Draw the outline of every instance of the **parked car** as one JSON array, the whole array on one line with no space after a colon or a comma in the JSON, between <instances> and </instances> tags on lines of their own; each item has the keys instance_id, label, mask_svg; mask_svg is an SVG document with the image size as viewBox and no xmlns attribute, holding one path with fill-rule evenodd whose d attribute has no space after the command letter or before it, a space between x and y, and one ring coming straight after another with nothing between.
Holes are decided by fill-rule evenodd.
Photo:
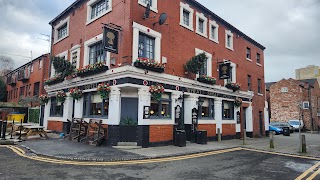
<instances>
[{"instance_id":1,"label":"parked car","mask_svg":"<svg viewBox=\"0 0 320 180\"><path fill-rule=\"evenodd\" d=\"M290 133L293 133L295 129L295 128L288 123L284 122L271 122L270 125L273 126L278 127L284 129L282 128L288 127L290 131Z\"/></svg>"},{"instance_id":2,"label":"parked car","mask_svg":"<svg viewBox=\"0 0 320 180\"><path fill-rule=\"evenodd\" d=\"M299 121L300 121L300 125L301 131L303 129L304 125L302 120L290 120L289 119L288 123L295 128L295 131L299 131Z\"/></svg>"},{"instance_id":3,"label":"parked car","mask_svg":"<svg viewBox=\"0 0 320 180\"><path fill-rule=\"evenodd\" d=\"M281 128L270 125L269 126L269 131L271 132L275 132L276 135L281 134L283 133L283 129Z\"/></svg>"}]
</instances>

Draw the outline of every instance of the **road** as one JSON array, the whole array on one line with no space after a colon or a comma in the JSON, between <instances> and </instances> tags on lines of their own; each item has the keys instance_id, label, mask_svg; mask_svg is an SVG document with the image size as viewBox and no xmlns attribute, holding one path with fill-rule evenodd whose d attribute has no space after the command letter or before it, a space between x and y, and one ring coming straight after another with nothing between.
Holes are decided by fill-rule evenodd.
<instances>
[{"instance_id":1,"label":"road","mask_svg":"<svg viewBox=\"0 0 320 180\"><path fill-rule=\"evenodd\" d=\"M48 180L55 179L115 179L150 179L154 180L167 179L220 179L244 179L248 180L253 179L295 179L301 175L305 178L310 177L315 172L309 169L313 166L316 171L320 163L316 160L257 152L246 150L240 150L211 155L164 162L160 162L128 165L100 166L87 166L60 164L56 164L48 162L43 162L22 157L8 148L0 147L0 179L8 180L17 179L44 179ZM315 176L314 179L320 179L320 176ZM311 173L305 173L308 169Z\"/></svg>"}]
</instances>

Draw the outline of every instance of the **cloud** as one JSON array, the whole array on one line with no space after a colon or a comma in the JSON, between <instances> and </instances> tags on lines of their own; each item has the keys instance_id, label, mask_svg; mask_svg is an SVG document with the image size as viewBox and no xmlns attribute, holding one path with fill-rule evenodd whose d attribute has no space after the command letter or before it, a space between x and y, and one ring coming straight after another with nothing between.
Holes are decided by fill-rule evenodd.
<instances>
[{"instance_id":1,"label":"cloud","mask_svg":"<svg viewBox=\"0 0 320 180\"><path fill-rule=\"evenodd\" d=\"M266 81L276 81L284 78L295 77L295 69L304 67L308 65L315 65L320 66L319 60L320 54L319 50L320 35L317 31L320 27L320 0L271 0L267 1L263 0L231 0L217 1L197 0L202 4L218 15L267 48L265 51L265 73Z\"/></svg>"}]
</instances>

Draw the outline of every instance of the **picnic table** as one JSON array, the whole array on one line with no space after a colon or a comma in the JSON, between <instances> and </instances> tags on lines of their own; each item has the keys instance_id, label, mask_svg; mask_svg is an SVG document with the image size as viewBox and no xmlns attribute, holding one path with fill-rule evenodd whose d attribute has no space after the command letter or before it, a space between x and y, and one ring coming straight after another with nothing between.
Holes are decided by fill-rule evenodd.
<instances>
[{"instance_id":1,"label":"picnic table","mask_svg":"<svg viewBox=\"0 0 320 180\"><path fill-rule=\"evenodd\" d=\"M24 126L19 128L23 128L23 131L21 131L21 135L25 135L24 140L26 140L29 136L40 135L38 136L42 137L44 136L47 140L49 137L47 136L47 132L45 131L43 126L37 126L32 125L28 126ZM20 131L16 131L16 133L20 133Z\"/></svg>"}]
</instances>

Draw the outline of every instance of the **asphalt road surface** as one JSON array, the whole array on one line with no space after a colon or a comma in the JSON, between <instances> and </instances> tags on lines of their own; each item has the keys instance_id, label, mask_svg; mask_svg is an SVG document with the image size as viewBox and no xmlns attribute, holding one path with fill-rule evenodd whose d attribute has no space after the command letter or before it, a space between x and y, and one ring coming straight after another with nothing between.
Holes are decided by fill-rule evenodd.
<instances>
[{"instance_id":1,"label":"asphalt road surface","mask_svg":"<svg viewBox=\"0 0 320 180\"><path fill-rule=\"evenodd\" d=\"M243 179L247 180L264 179L295 179L300 176L304 179L310 177L312 174L317 175L316 171L320 165L319 161L301 158L284 156L243 150L212 155L196 158L167 162L161 162L131 165L101 166L81 166L75 165L55 164L48 162L42 162L25 158L18 155L8 148L0 148L0 179L5 180L22 179L27 180L39 179L43 180L60 179L86 179L90 180L99 179L113 179L117 180L132 179L148 179L157 180L163 179L167 180L172 179ZM314 179L320 179L319 175L314 177ZM310 170L310 174L305 172Z\"/></svg>"}]
</instances>

